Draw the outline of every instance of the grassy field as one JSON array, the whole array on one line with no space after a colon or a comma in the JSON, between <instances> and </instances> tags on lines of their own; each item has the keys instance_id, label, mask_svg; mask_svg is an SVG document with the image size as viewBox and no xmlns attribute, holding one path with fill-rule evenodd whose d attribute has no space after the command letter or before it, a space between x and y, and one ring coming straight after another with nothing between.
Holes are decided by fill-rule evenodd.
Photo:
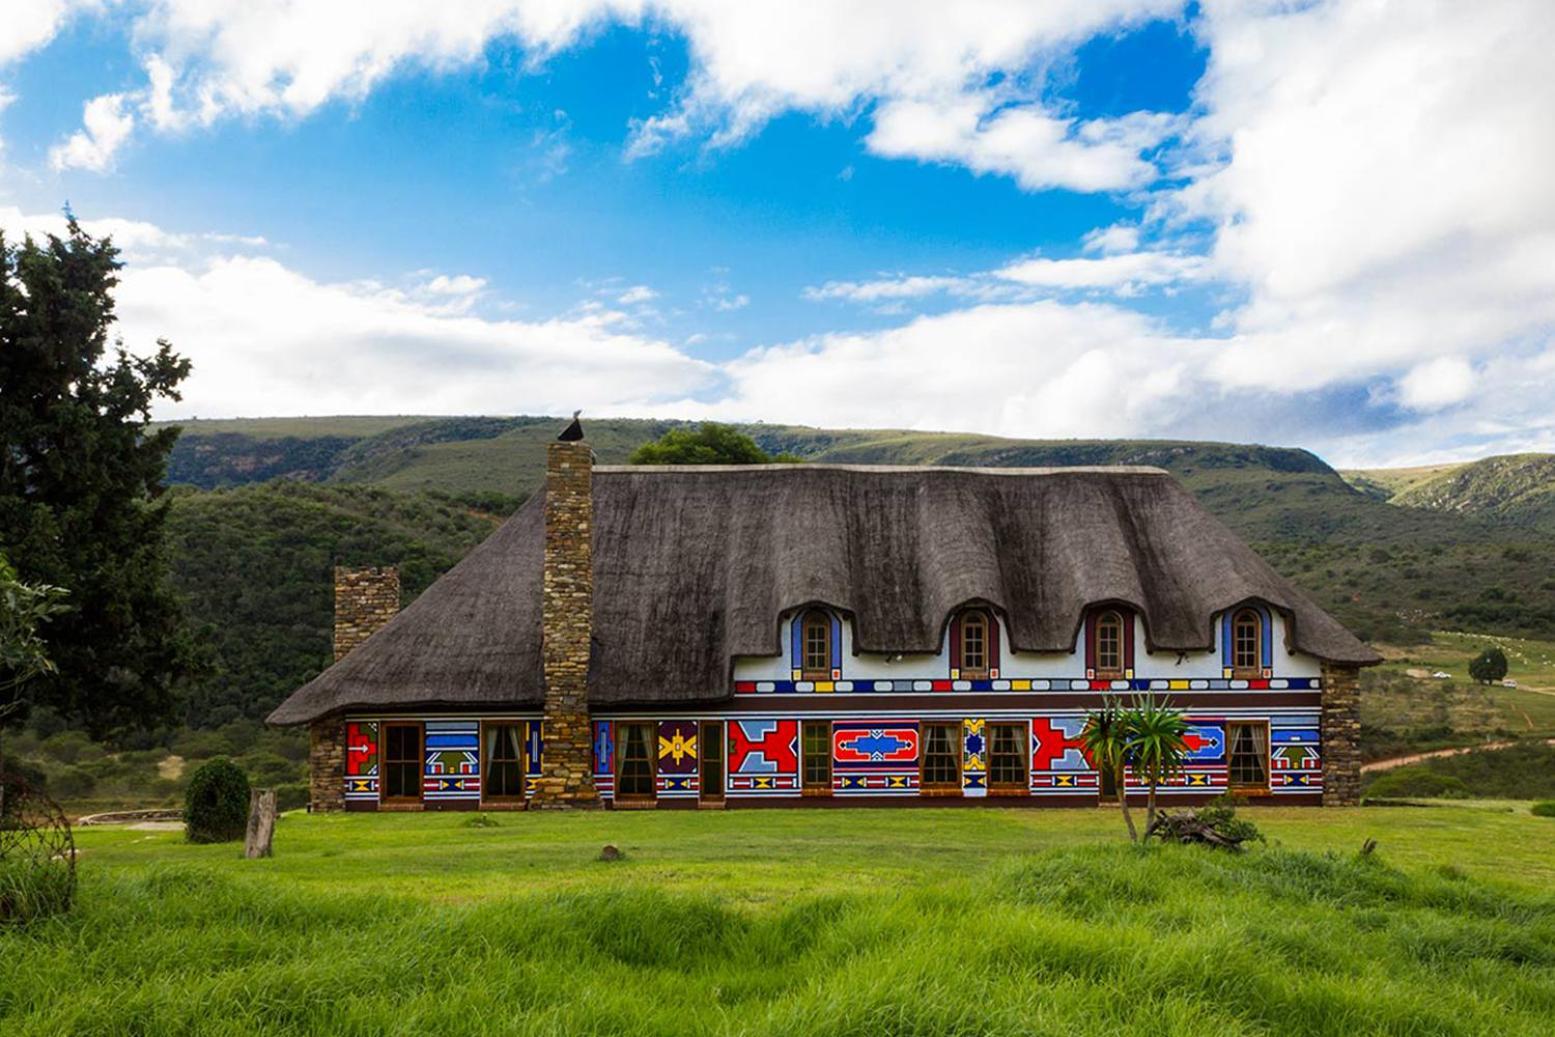
<instances>
[{"instance_id":1,"label":"grassy field","mask_svg":"<svg viewBox=\"0 0 1555 1037\"><path fill-rule=\"evenodd\" d=\"M1184 847L1129 848L1115 811L932 810L508 815L479 828L465 815L284 817L272 861L243 862L233 846L186 846L176 833L94 829L81 832L81 902L72 916L0 935L0 1032L7 1034L349 1033L354 1034L961 1034L1548 1033L1555 994L1555 823L1510 807L1249 811L1271 841L1239 858ZM605 841L627 851L617 863L594 859ZM1381 847L1370 859L1354 854L1368 836Z\"/></svg>"}]
</instances>

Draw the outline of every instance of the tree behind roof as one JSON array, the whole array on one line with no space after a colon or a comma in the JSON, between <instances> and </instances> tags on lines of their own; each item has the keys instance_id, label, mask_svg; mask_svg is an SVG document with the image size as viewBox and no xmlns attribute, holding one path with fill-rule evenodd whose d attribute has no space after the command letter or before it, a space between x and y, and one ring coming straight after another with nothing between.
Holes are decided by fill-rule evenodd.
<instances>
[{"instance_id":1,"label":"tree behind roof","mask_svg":"<svg viewBox=\"0 0 1555 1037\"><path fill-rule=\"evenodd\" d=\"M704 422L697 428L672 428L657 440L638 447L630 457L630 463L648 465L740 465L799 462L799 458L789 454L769 455L751 438L732 426L713 422Z\"/></svg>"}]
</instances>

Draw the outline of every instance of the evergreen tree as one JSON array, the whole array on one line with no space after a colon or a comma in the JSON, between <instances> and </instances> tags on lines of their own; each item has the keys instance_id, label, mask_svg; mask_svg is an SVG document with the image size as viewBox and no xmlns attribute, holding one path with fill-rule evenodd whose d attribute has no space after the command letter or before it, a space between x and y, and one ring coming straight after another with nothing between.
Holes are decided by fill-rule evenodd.
<instances>
[{"instance_id":1,"label":"evergreen tree","mask_svg":"<svg viewBox=\"0 0 1555 1037\"><path fill-rule=\"evenodd\" d=\"M70 608L40 627L56 670L28 683L30 703L49 706L96 737L162 723L175 713L177 684L191 671L193 654L177 598L169 587L163 533L168 503L162 498L166 461L178 430L148 428L154 401L179 398L177 388L191 368L164 340L150 356L131 356L116 339L109 354L119 262L112 242L87 235L71 217L66 236L12 244L0 236L0 545L24 581L64 588Z\"/></svg>"}]
</instances>

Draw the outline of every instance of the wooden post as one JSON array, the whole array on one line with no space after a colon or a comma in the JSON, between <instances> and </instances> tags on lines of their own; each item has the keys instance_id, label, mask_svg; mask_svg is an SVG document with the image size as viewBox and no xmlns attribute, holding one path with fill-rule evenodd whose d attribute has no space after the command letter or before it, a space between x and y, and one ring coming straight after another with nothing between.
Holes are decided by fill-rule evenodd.
<instances>
[{"instance_id":1,"label":"wooden post","mask_svg":"<svg viewBox=\"0 0 1555 1037\"><path fill-rule=\"evenodd\" d=\"M272 789L252 789L251 793L250 806L245 845L245 858L254 859L272 856L272 840L276 814L276 791Z\"/></svg>"}]
</instances>

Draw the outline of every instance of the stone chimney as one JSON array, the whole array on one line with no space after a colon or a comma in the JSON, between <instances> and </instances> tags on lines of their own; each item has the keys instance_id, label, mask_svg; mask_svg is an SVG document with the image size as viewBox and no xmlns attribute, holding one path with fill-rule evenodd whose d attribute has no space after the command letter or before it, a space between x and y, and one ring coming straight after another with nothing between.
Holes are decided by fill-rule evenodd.
<instances>
[{"instance_id":1,"label":"stone chimney","mask_svg":"<svg viewBox=\"0 0 1555 1037\"><path fill-rule=\"evenodd\" d=\"M395 567L353 568L338 566L334 568L334 661L338 661L394 617L400 606L400 575ZM327 717L313 723L310 729L310 810L317 812L344 809L345 725L342 719Z\"/></svg>"},{"instance_id":2,"label":"stone chimney","mask_svg":"<svg viewBox=\"0 0 1555 1037\"><path fill-rule=\"evenodd\" d=\"M1322 763L1324 785L1322 796L1324 805L1351 806L1359 805L1361 769L1359 690L1359 672L1357 667L1323 663L1321 670L1322 681L1320 731Z\"/></svg>"},{"instance_id":3,"label":"stone chimney","mask_svg":"<svg viewBox=\"0 0 1555 1037\"><path fill-rule=\"evenodd\" d=\"M592 630L592 453L576 417L558 440L548 445L544 511L545 530L543 576L542 646L545 687L541 771L529 807L539 809L599 806L600 801L592 780L592 744L587 692Z\"/></svg>"},{"instance_id":4,"label":"stone chimney","mask_svg":"<svg viewBox=\"0 0 1555 1037\"><path fill-rule=\"evenodd\" d=\"M334 570L334 658L337 662L395 616L400 606L400 581L396 566L355 568L336 566Z\"/></svg>"}]
</instances>

